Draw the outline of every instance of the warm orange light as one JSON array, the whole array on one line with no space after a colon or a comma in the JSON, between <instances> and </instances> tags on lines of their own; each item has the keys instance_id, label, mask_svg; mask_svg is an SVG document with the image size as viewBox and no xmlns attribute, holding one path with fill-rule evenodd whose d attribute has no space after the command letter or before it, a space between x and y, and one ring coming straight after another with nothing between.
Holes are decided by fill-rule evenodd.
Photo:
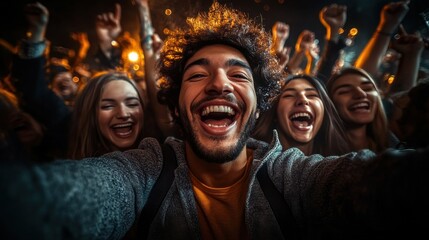
<instances>
[{"instance_id":1,"label":"warm orange light","mask_svg":"<svg viewBox=\"0 0 429 240\"><path fill-rule=\"evenodd\" d=\"M344 29L342 28L341 27L338 31L339 35L340 34L344 33Z\"/></svg>"},{"instance_id":2,"label":"warm orange light","mask_svg":"<svg viewBox=\"0 0 429 240\"><path fill-rule=\"evenodd\" d=\"M170 9L165 9L165 15L170 16L172 14L172 10Z\"/></svg>"},{"instance_id":3,"label":"warm orange light","mask_svg":"<svg viewBox=\"0 0 429 240\"><path fill-rule=\"evenodd\" d=\"M119 45L120 44L116 41L114 39L111 43L112 46L114 47L118 47Z\"/></svg>"},{"instance_id":4,"label":"warm orange light","mask_svg":"<svg viewBox=\"0 0 429 240\"><path fill-rule=\"evenodd\" d=\"M163 31L164 34L167 35L171 32L170 31L168 28L164 28Z\"/></svg>"},{"instance_id":5,"label":"warm orange light","mask_svg":"<svg viewBox=\"0 0 429 240\"><path fill-rule=\"evenodd\" d=\"M72 80L73 82L78 83L80 81L79 77L75 76L72 78Z\"/></svg>"},{"instance_id":6,"label":"warm orange light","mask_svg":"<svg viewBox=\"0 0 429 240\"><path fill-rule=\"evenodd\" d=\"M349 35L354 37L354 36L358 34L358 29L356 28L352 28L351 30L350 28Z\"/></svg>"},{"instance_id":7,"label":"warm orange light","mask_svg":"<svg viewBox=\"0 0 429 240\"><path fill-rule=\"evenodd\" d=\"M137 62L139 58L139 56L137 52L133 51L132 51L128 53L128 57L129 61L133 62Z\"/></svg>"},{"instance_id":8,"label":"warm orange light","mask_svg":"<svg viewBox=\"0 0 429 240\"><path fill-rule=\"evenodd\" d=\"M395 78L395 75L390 75L387 80L388 84L390 85L394 82Z\"/></svg>"}]
</instances>

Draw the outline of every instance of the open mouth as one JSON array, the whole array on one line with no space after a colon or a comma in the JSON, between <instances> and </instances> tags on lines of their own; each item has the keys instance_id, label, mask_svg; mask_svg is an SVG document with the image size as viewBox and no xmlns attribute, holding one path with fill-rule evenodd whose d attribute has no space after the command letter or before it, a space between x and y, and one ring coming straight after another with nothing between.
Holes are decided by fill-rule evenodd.
<instances>
[{"instance_id":1,"label":"open mouth","mask_svg":"<svg viewBox=\"0 0 429 240\"><path fill-rule=\"evenodd\" d=\"M111 127L112 131L117 135L121 137L125 137L129 136L132 132L133 128L133 124L130 122L128 123L116 124L112 126Z\"/></svg>"},{"instance_id":2,"label":"open mouth","mask_svg":"<svg viewBox=\"0 0 429 240\"><path fill-rule=\"evenodd\" d=\"M29 123L24 121L25 120L17 120L19 121L15 122L15 125L13 129L18 137L23 144L30 143L30 141L35 140L39 134L36 131Z\"/></svg>"},{"instance_id":3,"label":"open mouth","mask_svg":"<svg viewBox=\"0 0 429 240\"><path fill-rule=\"evenodd\" d=\"M30 127L26 124L20 124L14 127L14 131L17 132L26 131L30 129Z\"/></svg>"},{"instance_id":4,"label":"open mouth","mask_svg":"<svg viewBox=\"0 0 429 240\"><path fill-rule=\"evenodd\" d=\"M293 114L289 117L289 118L295 127L301 130L307 130L313 125L314 119L314 118L310 113L306 112L298 112Z\"/></svg>"},{"instance_id":5,"label":"open mouth","mask_svg":"<svg viewBox=\"0 0 429 240\"><path fill-rule=\"evenodd\" d=\"M349 107L350 112L351 111L358 112L364 111L366 112L370 110L370 104L367 102L359 102L361 103L354 104Z\"/></svg>"},{"instance_id":6,"label":"open mouth","mask_svg":"<svg viewBox=\"0 0 429 240\"><path fill-rule=\"evenodd\" d=\"M214 128L225 128L231 126L236 120L236 110L234 110L231 106L223 105L209 105L211 106L206 106L202 108L200 112L201 120L203 122L208 126Z\"/></svg>"},{"instance_id":7,"label":"open mouth","mask_svg":"<svg viewBox=\"0 0 429 240\"><path fill-rule=\"evenodd\" d=\"M13 130L16 132L26 131L31 129L30 125L22 116L18 117L13 120L12 119Z\"/></svg>"}]
</instances>

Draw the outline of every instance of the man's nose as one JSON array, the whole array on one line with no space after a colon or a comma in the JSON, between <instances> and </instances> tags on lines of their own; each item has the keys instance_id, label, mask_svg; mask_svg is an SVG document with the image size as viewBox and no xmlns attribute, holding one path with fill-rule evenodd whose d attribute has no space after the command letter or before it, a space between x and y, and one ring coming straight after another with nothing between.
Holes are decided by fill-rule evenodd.
<instances>
[{"instance_id":1,"label":"man's nose","mask_svg":"<svg viewBox=\"0 0 429 240\"><path fill-rule=\"evenodd\" d=\"M213 76L210 80L206 87L206 91L209 93L218 94L228 93L232 93L234 90L234 88L231 81L228 77L226 73L224 71L218 70Z\"/></svg>"}]
</instances>

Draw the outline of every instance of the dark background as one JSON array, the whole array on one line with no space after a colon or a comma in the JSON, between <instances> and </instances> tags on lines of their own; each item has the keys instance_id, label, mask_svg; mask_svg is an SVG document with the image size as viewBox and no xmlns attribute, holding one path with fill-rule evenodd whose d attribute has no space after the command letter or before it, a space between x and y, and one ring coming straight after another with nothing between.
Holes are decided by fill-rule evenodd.
<instances>
[{"instance_id":1,"label":"dark background","mask_svg":"<svg viewBox=\"0 0 429 240\"><path fill-rule=\"evenodd\" d=\"M353 27L358 28L359 32L355 39L355 45L347 50L350 58L357 56L375 29L378 22L381 8L390 1L382 0L230 0L218 1L247 12L252 18L260 18L268 31L276 21L282 21L288 23L291 29L291 34L286 44L293 47L297 37L302 30L307 29L316 33L316 37L323 44L325 30L319 21L318 14L322 7L332 3L342 4L348 6L348 16L345 28L346 32ZM70 32L87 32L91 43L95 43L94 21L97 14L107 11L113 11L115 3L120 3L122 7L122 25L124 31L129 31L132 35L137 36L138 30L138 24L137 11L130 0L59 0L55 1L49 0L39 0L50 10L50 20L48 28L47 37L53 44L75 49L77 45L70 37ZM193 16L196 12L207 9L212 0L151 0L150 4L153 23L158 33L163 37L162 29L167 28L173 28L184 23L186 16ZM24 16L22 11L26 3L31 1L19 0L1 1L0 6L1 10L0 21L0 37L13 45L24 35L26 25ZM407 32L413 32L418 30L424 35L429 37L428 30L420 14L425 11L429 11L429 0L411 0L409 5L410 9L403 23ZM427 54L428 50L425 50L423 65L429 66ZM163 13L166 8L172 9L172 13L169 17Z\"/></svg>"}]
</instances>

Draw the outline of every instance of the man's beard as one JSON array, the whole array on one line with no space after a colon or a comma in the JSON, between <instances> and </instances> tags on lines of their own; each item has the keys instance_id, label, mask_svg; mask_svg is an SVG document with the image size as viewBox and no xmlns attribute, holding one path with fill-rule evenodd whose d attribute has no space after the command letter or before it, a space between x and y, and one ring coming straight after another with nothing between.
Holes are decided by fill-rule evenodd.
<instances>
[{"instance_id":1,"label":"man's beard","mask_svg":"<svg viewBox=\"0 0 429 240\"><path fill-rule=\"evenodd\" d=\"M206 149L201 142L199 142L196 135L192 128L191 124L186 114L182 114L181 115L181 119L183 126L186 141L188 141L192 149L197 156L202 159L208 162L213 163L224 163L229 162L237 158L246 144L254 127L256 120L256 114L252 113L248 121L245 126L244 130L242 131L236 144L232 146L225 150L215 151L217 149ZM221 142L223 140L219 138L212 138L213 141ZM181 112L185 113L185 111Z\"/></svg>"}]
</instances>

